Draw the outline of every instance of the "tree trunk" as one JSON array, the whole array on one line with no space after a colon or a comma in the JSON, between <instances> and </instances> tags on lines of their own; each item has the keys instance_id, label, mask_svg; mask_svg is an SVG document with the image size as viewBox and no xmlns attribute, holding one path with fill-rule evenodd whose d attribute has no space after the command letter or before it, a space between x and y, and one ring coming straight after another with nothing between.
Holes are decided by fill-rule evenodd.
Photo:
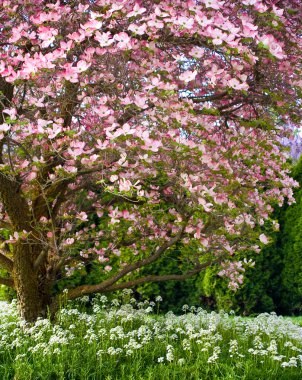
<instances>
[{"instance_id":1,"label":"tree trunk","mask_svg":"<svg viewBox=\"0 0 302 380\"><path fill-rule=\"evenodd\" d=\"M21 317L28 322L34 322L39 317L46 317L47 315L48 309L51 303L51 288L44 273L40 270L35 270L33 263L34 258L37 257L38 252L36 252L38 247L25 242L21 242L16 244L14 251L14 264L13 275L15 287L17 294L19 308Z\"/></svg>"}]
</instances>

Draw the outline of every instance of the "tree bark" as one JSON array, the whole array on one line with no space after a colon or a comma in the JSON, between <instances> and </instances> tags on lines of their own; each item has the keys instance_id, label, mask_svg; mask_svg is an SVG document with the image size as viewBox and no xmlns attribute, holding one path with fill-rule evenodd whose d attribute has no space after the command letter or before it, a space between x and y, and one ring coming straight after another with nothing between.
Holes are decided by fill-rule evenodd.
<instances>
[{"instance_id":1,"label":"tree bark","mask_svg":"<svg viewBox=\"0 0 302 380\"><path fill-rule=\"evenodd\" d=\"M24 242L18 242L15 247L14 254L14 261L13 276L15 287L17 294L19 308L21 317L28 322L32 322L36 321L38 317L46 317L51 300L51 287L41 270L35 270L32 260L37 254L35 251L39 248Z\"/></svg>"}]
</instances>

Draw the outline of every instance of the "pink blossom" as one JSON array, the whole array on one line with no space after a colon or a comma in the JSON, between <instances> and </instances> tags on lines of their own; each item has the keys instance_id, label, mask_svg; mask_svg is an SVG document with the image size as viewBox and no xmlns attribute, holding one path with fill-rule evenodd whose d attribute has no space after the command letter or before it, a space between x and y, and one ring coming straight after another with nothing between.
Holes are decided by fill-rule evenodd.
<instances>
[{"instance_id":1,"label":"pink blossom","mask_svg":"<svg viewBox=\"0 0 302 380\"><path fill-rule=\"evenodd\" d=\"M224 3L225 3L224 1L212 0L203 0L203 2L207 8L212 8L218 10L222 8Z\"/></svg>"},{"instance_id":2,"label":"pink blossom","mask_svg":"<svg viewBox=\"0 0 302 380\"><path fill-rule=\"evenodd\" d=\"M262 234L259 236L259 240L264 244L268 244L269 241L266 235L264 234Z\"/></svg>"},{"instance_id":3,"label":"pink blossom","mask_svg":"<svg viewBox=\"0 0 302 380\"><path fill-rule=\"evenodd\" d=\"M255 5L260 2L259 1L259 0L242 0L242 3L245 5Z\"/></svg>"},{"instance_id":4,"label":"pink blossom","mask_svg":"<svg viewBox=\"0 0 302 380\"><path fill-rule=\"evenodd\" d=\"M195 58L200 58L204 55L205 51L203 48L197 47L193 47L190 52L189 54Z\"/></svg>"},{"instance_id":5,"label":"pink blossom","mask_svg":"<svg viewBox=\"0 0 302 380\"><path fill-rule=\"evenodd\" d=\"M91 19L83 25L81 25L81 28L87 32L89 33L101 28L103 24L101 21L98 21L94 19Z\"/></svg>"},{"instance_id":6,"label":"pink blossom","mask_svg":"<svg viewBox=\"0 0 302 380\"><path fill-rule=\"evenodd\" d=\"M228 81L229 88L230 87L236 90L247 90L249 88L248 84L244 82L240 82L237 78L233 78Z\"/></svg>"},{"instance_id":7,"label":"pink blossom","mask_svg":"<svg viewBox=\"0 0 302 380\"><path fill-rule=\"evenodd\" d=\"M188 29L192 29L194 24L194 18L190 18L182 16L179 16L176 21L176 22L181 28Z\"/></svg>"},{"instance_id":8,"label":"pink blossom","mask_svg":"<svg viewBox=\"0 0 302 380\"><path fill-rule=\"evenodd\" d=\"M79 43L85 40L86 36L85 32L82 30L77 31L79 32L75 32L68 35L67 37L71 38L69 39L77 43Z\"/></svg>"},{"instance_id":9,"label":"pink blossom","mask_svg":"<svg viewBox=\"0 0 302 380\"><path fill-rule=\"evenodd\" d=\"M45 48L46 47L47 47L53 43L55 39L55 37L58 33L58 31L56 29L48 27L40 26L38 30L38 35L41 40L43 40L41 46Z\"/></svg>"},{"instance_id":10,"label":"pink blossom","mask_svg":"<svg viewBox=\"0 0 302 380\"><path fill-rule=\"evenodd\" d=\"M124 178L121 178L119 181L119 190L122 191L127 191L131 190L132 185L130 181Z\"/></svg>"},{"instance_id":11,"label":"pink blossom","mask_svg":"<svg viewBox=\"0 0 302 380\"><path fill-rule=\"evenodd\" d=\"M259 38L259 41L263 43L266 47L267 46L271 54L280 59L286 58L286 56L283 52L283 50L280 44L275 40L274 36L270 35L264 35Z\"/></svg>"},{"instance_id":12,"label":"pink blossom","mask_svg":"<svg viewBox=\"0 0 302 380\"><path fill-rule=\"evenodd\" d=\"M86 61L82 60L81 60L77 62L77 66L78 72L83 72L87 70L91 65L91 63L87 63Z\"/></svg>"},{"instance_id":13,"label":"pink blossom","mask_svg":"<svg viewBox=\"0 0 302 380\"><path fill-rule=\"evenodd\" d=\"M185 82L189 82L194 80L195 79L197 75L197 71L196 70L192 71L188 71L190 70L186 71L181 74L180 73L179 79Z\"/></svg>"},{"instance_id":14,"label":"pink blossom","mask_svg":"<svg viewBox=\"0 0 302 380\"><path fill-rule=\"evenodd\" d=\"M66 245L72 245L74 242L75 241L74 238L69 238L65 240L64 243Z\"/></svg>"},{"instance_id":15,"label":"pink blossom","mask_svg":"<svg viewBox=\"0 0 302 380\"><path fill-rule=\"evenodd\" d=\"M256 35L257 37L258 31L257 33L258 26L255 25L250 22L248 18L243 17L241 20L243 26L243 30L244 36L248 37L252 37L253 39Z\"/></svg>"},{"instance_id":16,"label":"pink blossom","mask_svg":"<svg viewBox=\"0 0 302 380\"><path fill-rule=\"evenodd\" d=\"M4 61L0 61L0 74L3 74L5 72L6 68Z\"/></svg>"},{"instance_id":17,"label":"pink blossom","mask_svg":"<svg viewBox=\"0 0 302 380\"><path fill-rule=\"evenodd\" d=\"M138 35L143 35L146 31L147 26L146 24L138 25L134 24L130 24L128 28L128 30L129 30Z\"/></svg>"},{"instance_id":18,"label":"pink blossom","mask_svg":"<svg viewBox=\"0 0 302 380\"><path fill-rule=\"evenodd\" d=\"M147 23L147 24L149 27L153 27L157 29L162 29L164 27L164 23L163 21L156 18L157 17L152 17Z\"/></svg>"},{"instance_id":19,"label":"pink blossom","mask_svg":"<svg viewBox=\"0 0 302 380\"><path fill-rule=\"evenodd\" d=\"M117 181L119 177L117 175L113 175L111 176L110 177L110 181L113 182Z\"/></svg>"},{"instance_id":20,"label":"pink blossom","mask_svg":"<svg viewBox=\"0 0 302 380\"><path fill-rule=\"evenodd\" d=\"M263 13L267 11L268 9L268 7L264 4L261 2L259 2L255 4L255 8L258 12Z\"/></svg>"},{"instance_id":21,"label":"pink blossom","mask_svg":"<svg viewBox=\"0 0 302 380\"><path fill-rule=\"evenodd\" d=\"M76 67L74 67L70 64L66 63L64 66L65 72L64 70L63 74L62 74L65 79L73 83L79 82L78 81L78 71Z\"/></svg>"},{"instance_id":22,"label":"pink blossom","mask_svg":"<svg viewBox=\"0 0 302 380\"><path fill-rule=\"evenodd\" d=\"M109 145L109 141L107 140L106 139L103 143L100 139L97 139L96 149L97 148L101 150L102 150L106 149Z\"/></svg>"},{"instance_id":23,"label":"pink blossom","mask_svg":"<svg viewBox=\"0 0 302 380\"><path fill-rule=\"evenodd\" d=\"M88 215L83 211L79 213L76 215L76 218L81 220L82 221L87 221L88 219Z\"/></svg>"},{"instance_id":24,"label":"pink blossom","mask_svg":"<svg viewBox=\"0 0 302 380\"><path fill-rule=\"evenodd\" d=\"M17 118L17 112L16 108L5 108L2 112L7 114L7 116L8 114L11 120L16 120Z\"/></svg>"},{"instance_id":25,"label":"pink blossom","mask_svg":"<svg viewBox=\"0 0 302 380\"><path fill-rule=\"evenodd\" d=\"M127 14L128 19L129 18L132 17L136 17L146 12L146 8L140 7L140 5L136 3L134 6L132 11Z\"/></svg>"},{"instance_id":26,"label":"pink blossom","mask_svg":"<svg viewBox=\"0 0 302 380\"><path fill-rule=\"evenodd\" d=\"M213 204L211 203L209 203L204 199L200 197L199 199L198 197L198 203L203 206L203 207L206 212L210 212L212 207L213 207Z\"/></svg>"},{"instance_id":27,"label":"pink blossom","mask_svg":"<svg viewBox=\"0 0 302 380\"><path fill-rule=\"evenodd\" d=\"M154 11L155 15L161 18L169 17L170 16L169 13L163 11L157 6L156 6Z\"/></svg>"},{"instance_id":28,"label":"pink blossom","mask_svg":"<svg viewBox=\"0 0 302 380\"><path fill-rule=\"evenodd\" d=\"M148 107L147 103L146 105L147 98L145 96L139 95L135 95L134 101L135 105L139 107L139 108L143 108L144 109Z\"/></svg>"},{"instance_id":29,"label":"pink blossom","mask_svg":"<svg viewBox=\"0 0 302 380\"><path fill-rule=\"evenodd\" d=\"M103 105L99 107L97 107L96 111L97 109L98 114L101 118L108 117L106 116L110 115L110 111L111 112L109 108L107 106Z\"/></svg>"},{"instance_id":30,"label":"pink blossom","mask_svg":"<svg viewBox=\"0 0 302 380\"><path fill-rule=\"evenodd\" d=\"M274 13L278 16L282 16L284 12L284 9L283 9L276 7L273 3L272 9Z\"/></svg>"},{"instance_id":31,"label":"pink blossom","mask_svg":"<svg viewBox=\"0 0 302 380\"><path fill-rule=\"evenodd\" d=\"M110 32L102 33L101 33L98 31L97 31L94 38L98 41L101 47L103 47L110 46L114 41L114 39L110 38L111 36Z\"/></svg>"},{"instance_id":32,"label":"pink blossom","mask_svg":"<svg viewBox=\"0 0 302 380\"><path fill-rule=\"evenodd\" d=\"M211 18L207 18L207 16L203 15L196 14L195 19L200 26L204 28L206 28L208 26L213 24L213 19Z\"/></svg>"},{"instance_id":33,"label":"pink blossom","mask_svg":"<svg viewBox=\"0 0 302 380\"><path fill-rule=\"evenodd\" d=\"M114 40L118 42L117 45L118 48L122 50L128 49L131 48L131 39L128 34L124 32L120 32L114 36Z\"/></svg>"}]
</instances>

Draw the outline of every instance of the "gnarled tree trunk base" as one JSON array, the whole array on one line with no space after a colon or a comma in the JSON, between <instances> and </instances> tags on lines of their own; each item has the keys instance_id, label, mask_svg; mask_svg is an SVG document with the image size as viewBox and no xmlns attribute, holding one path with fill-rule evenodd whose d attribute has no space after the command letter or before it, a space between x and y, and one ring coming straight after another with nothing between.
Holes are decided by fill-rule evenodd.
<instances>
[{"instance_id":1,"label":"gnarled tree trunk base","mask_svg":"<svg viewBox=\"0 0 302 380\"><path fill-rule=\"evenodd\" d=\"M28 322L35 322L39 317L46 318L50 309L51 301L51 288L46 279L42 277L44 274L40 271L35 269L31 259L37 255L33 255L33 248L31 245L24 243L18 243L15 248L13 277L18 301L19 310L21 318Z\"/></svg>"}]
</instances>

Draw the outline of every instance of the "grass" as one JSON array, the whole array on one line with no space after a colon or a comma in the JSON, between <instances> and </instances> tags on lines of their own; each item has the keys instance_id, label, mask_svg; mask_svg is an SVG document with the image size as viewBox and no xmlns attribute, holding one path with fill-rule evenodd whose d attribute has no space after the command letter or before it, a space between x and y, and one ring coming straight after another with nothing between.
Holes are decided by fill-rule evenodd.
<instances>
[{"instance_id":1,"label":"grass","mask_svg":"<svg viewBox=\"0 0 302 380\"><path fill-rule=\"evenodd\" d=\"M26 325L18 317L15 303L9 304L2 302L0 306L0 379L7 380L116 380L164 380L183 379L266 380L301 380L302 356L302 329L297 323L301 323L301 318L297 318L294 322L287 318L278 317L274 314L263 314L254 319L238 317L224 313L207 313L205 310L185 307L183 315L179 316L169 313L164 316L154 315L157 305L151 302L137 303L128 294L124 294L128 302L116 300L110 302L103 296L94 299L91 312L87 313L83 306L87 299L83 298L76 308L72 305L68 305L58 313L56 324L46 319L37 321L35 325Z\"/></svg>"},{"instance_id":2,"label":"grass","mask_svg":"<svg viewBox=\"0 0 302 380\"><path fill-rule=\"evenodd\" d=\"M295 316L291 317L285 317L285 318L290 320L294 323L299 325L302 326L302 316Z\"/></svg>"}]
</instances>

